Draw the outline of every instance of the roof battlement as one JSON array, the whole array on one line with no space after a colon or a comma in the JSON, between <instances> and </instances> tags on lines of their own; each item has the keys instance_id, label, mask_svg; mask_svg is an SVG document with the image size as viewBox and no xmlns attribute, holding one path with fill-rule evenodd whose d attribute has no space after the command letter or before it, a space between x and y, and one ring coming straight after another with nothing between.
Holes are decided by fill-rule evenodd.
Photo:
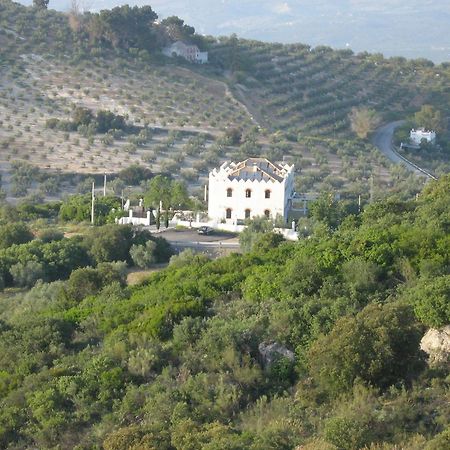
<instances>
[{"instance_id":1,"label":"roof battlement","mask_svg":"<svg viewBox=\"0 0 450 450\"><path fill-rule=\"evenodd\" d=\"M266 182L270 181L275 182L282 183L294 169L293 165L272 163L267 158L257 158L248 158L245 160L237 163L235 162L225 162L219 169L215 169L210 173L214 177L218 177L227 178L231 181L253 181Z\"/></svg>"}]
</instances>

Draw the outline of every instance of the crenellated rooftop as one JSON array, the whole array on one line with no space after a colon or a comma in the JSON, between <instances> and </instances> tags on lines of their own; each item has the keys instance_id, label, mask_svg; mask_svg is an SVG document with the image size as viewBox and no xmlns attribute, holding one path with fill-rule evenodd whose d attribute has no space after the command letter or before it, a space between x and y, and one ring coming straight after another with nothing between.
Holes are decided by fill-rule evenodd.
<instances>
[{"instance_id":1,"label":"crenellated rooftop","mask_svg":"<svg viewBox=\"0 0 450 450\"><path fill-rule=\"evenodd\" d=\"M215 169L212 173L214 175L222 175L226 177L230 180L259 181L271 181L281 183L293 169L293 166L276 164L265 158L249 158L238 163L232 162L227 162L222 165L219 170Z\"/></svg>"}]
</instances>

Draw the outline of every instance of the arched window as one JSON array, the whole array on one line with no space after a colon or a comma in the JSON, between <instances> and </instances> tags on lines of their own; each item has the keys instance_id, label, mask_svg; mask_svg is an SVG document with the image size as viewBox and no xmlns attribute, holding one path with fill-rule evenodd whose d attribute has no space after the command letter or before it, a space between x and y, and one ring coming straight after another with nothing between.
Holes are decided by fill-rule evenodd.
<instances>
[{"instance_id":1,"label":"arched window","mask_svg":"<svg viewBox=\"0 0 450 450\"><path fill-rule=\"evenodd\" d=\"M250 217L251 211L250 209L246 209L245 212L245 219L249 219Z\"/></svg>"},{"instance_id":2,"label":"arched window","mask_svg":"<svg viewBox=\"0 0 450 450\"><path fill-rule=\"evenodd\" d=\"M232 197L233 190L230 188L228 188L227 191L227 197Z\"/></svg>"},{"instance_id":3,"label":"arched window","mask_svg":"<svg viewBox=\"0 0 450 450\"><path fill-rule=\"evenodd\" d=\"M227 208L226 211L226 219L231 219L232 214L232 210L229 208Z\"/></svg>"},{"instance_id":4,"label":"arched window","mask_svg":"<svg viewBox=\"0 0 450 450\"><path fill-rule=\"evenodd\" d=\"M252 191L250 190L252 189L246 189L245 194L246 198L251 198Z\"/></svg>"},{"instance_id":5,"label":"arched window","mask_svg":"<svg viewBox=\"0 0 450 450\"><path fill-rule=\"evenodd\" d=\"M270 199L271 195L271 191L269 190L265 190L265 197L266 199Z\"/></svg>"},{"instance_id":6,"label":"arched window","mask_svg":"<svg viewBox=\"0 0 450 450\"><path fill-rule=\"evenodd\" d=\"M268 220L270 217L270 210L265 210L264 213L265 216Z\"/></svg>"}]
</instances>

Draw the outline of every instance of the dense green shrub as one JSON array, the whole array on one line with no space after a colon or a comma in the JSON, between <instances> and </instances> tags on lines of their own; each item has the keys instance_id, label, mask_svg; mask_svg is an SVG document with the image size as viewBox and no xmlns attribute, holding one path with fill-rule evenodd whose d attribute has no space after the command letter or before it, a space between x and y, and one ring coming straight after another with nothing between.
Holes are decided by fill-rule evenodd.
<instances>
[{"instance_id":1,"label":"dense green shrub","mask_svg":"<svg viewBox=\"0 0 450 450\"><path fill-rule=\"evenodd\" d=\"M155 252L156 248L156 243L150 240L144 245L133 245L130 249L130 254L133 261L135 265L141 268L147 268L156 262Z\"/></svg>"},{"instance_id":2,"label":"dense green shrub","mask_svg":"<svg viewBox=\"0 0 450 450\"><path fill-rule=\"evenodd\" d=\"M60 219L64 221L74 221L79 222L91 220L91 203L92 199L91 195L87 194L85 195L74 195L69 197L66 201L62 203L59 213ZM121 200L117 197L98 197L95 199L94 214L95 224L100 225L107 223L112 223L118 214L121 214L119 210L121 205Z\"/></svg>"},{"instance_id":3,"label":"dense green shrub","mask_svg":"<svg viewBox=\"0 0 450 450\"><path fill-rule=\"evenodd\" d=\"M18 222L16 223L11 223L0 226L0 249L4 249L9 247L15 244L22 244L31 241L34 237L27 225L23 223Z\"/></svg>"},{"instance_id":4,"label":"dense green shrub","mask_svg":"<svg viewBox=\"0 0 450 450\"><path fill-rule=\"evenodd\" d=\"M37 281L44 279L44 273L45 275L43 264L36 261L28 261L24 263L20 262L11 266L9 271L14 281L14 284L21 287L26 287L30 288L34 286Z\"/></svg>"},{"instance_id":5,"label":"dense green shrub","mask_svg":"<svg viewBox=\"0 0 450 450\"><path fill-rule=\"evenodd\" d=\"M423 363L419 347L420 340L423 334L423 328L417 323L411 307L396 304L380 306L375 304L368 306L354 317L344 318L338 321L331 332L326 336L319 338L312 346L308 355L311 373L324 389L334 395L341 393L352 388L354 381L358 378L370 384L384 388L399 382L410 383L411 379L421 370Z\"/></svg>"},{"instance_id":6,"label":"dense green shrub","mask_svg":"<svg viewBox=\"0 0 450 450\"><path fill-rule=\"evenodd\" d=\"M431 327L438 328L450 323L450 275L424 280L416 286L405 292L404 296L406 300L412 304L418 318L425 324Z\"/></svg>"},{"instance_id":7,"label":"dense green shrub","mask_svg":"<svg viewBox=\"0 0 450 450\"><path fill-rule=\"evenodd\" d=\"M16 274L21 273L26 273L26 265L33 261L39 265L39 277L47 281L51 281L67 278L73 270L79 267L86 266L89 262L89 257L80 237L45 243L40 240L34 240L28 243L19 245L14 245L6 249L0 251L0 272L6 285L11 285L13 282L12 266L17 266L13 270Z\"/></svg>"}]
</instances>

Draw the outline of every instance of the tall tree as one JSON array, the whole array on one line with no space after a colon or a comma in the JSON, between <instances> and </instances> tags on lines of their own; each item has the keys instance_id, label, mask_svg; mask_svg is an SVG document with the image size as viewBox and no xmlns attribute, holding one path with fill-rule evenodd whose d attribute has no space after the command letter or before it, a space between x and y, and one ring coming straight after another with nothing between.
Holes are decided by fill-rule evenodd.
<instances>
[{"instance_id":1,"label":"tall tree","mask_svg":"<svg viewBox=\"0 0 450 450\"><path fill-rule=\"evenodd\" d=\"M133 47L150 50L155 46L156 40L153 27L154 23L158 16L149 5L140 7L136 6L123 5L123 6L113 8L112 10L103 10L98 14L93 14L88 27L91 38L105 41L111 44L115 47L128 48Z\"/></svg>"},{"instance_id":2,"label":"tall tree","mask_svg":"<svg viewBox=\"0 0 450 450\"><path fill-rule=\"evenodd\" d=\"M367 108L353 108L349 116L351 124L351 128L360 139L366 139L369 134L379 125L380 119L378 115L375 110Z\"/></svg>"},{"instance_id":3,"label":"tall tree","mask_svg":"<svg viewBox=\"0 0 450 450\"><path fill-rule=\"evenodd\" d=\"M149 182L148 190L144 198L146 204L152 206L157 209L157 224L158 224L161 211L161 206L165 213L165 226L168 227L169 217L169 208L174 207L180 207L188 203L189 198L186 188L182 182L174 181L167 177L162 175L158 175Z\"/></svg>"},{"instance_id":4,"label":"tall tree","mask_svg":"<svg viewBox=\"0 0 450 450\"><path fill-rule=\"evenodd\" d=\"M33 6L39 9L47 9L49 2L49 0L33 0Z\"/></svg>"},{"instance_id":5,"label":"tall tree","mask_svg":"<svg viewBox=\"0 0 450 450\"><path fill-rule=\"evenodd\" d=\"M75 33L79 31L81 27L82 13L81 14L80 0L71 0L71 5L69 13L69 25L73 32L75 32Z\"/></svg>"},{"instance_id":6,"label":"tall tree","mask_svg":"<svg viewBox=\"0 0 450 450\"><path fill-rule=\"evenodd\" d=\"M87 108L83 107L76 107L72 113L73 121L74 122L76 126L84 125L88 125L94 120L94 116L91 110Z\"/></svg>"},{"instance_id":7,"label":"tall tree","mask_svg":"<svg viewBox=\"0 0 450 450\"><path fill-rule=\"evenodd\" d=\"M170 39L174 41L189 39L195 32L195 28L191 26L185 24L183 20L176 16L171 16L161 21L161 26L165 27L167 33Z\"/></svg>"},{"instance_id":8,"label":"tall tree","mask_svg":"<svg viewBox=\"0 0 450 450\"><path fill-rule=\"evenodd\" d=\"M428 130L432 130L437 132L441 132L445 131L445 122L441 112L432 106L430 105L423 105L420 111L416 112L414 116L414 120L416 127L424 128Z\"/></svg>"},{"instance_id":9,"label":"tall tree","mask_svg":"<svg viewBox=\"0 0 450 450\"><path fill-rule=\"evenodd\" d=\"M344 215L344 212L342 206L339 201L336 200L334 193L330 192L325 192L320 195L318 199L311 203L309 210L309 217L311 217L326 224L329 228L337 228L341 221Z\"/></svg>"}]
</instances>

